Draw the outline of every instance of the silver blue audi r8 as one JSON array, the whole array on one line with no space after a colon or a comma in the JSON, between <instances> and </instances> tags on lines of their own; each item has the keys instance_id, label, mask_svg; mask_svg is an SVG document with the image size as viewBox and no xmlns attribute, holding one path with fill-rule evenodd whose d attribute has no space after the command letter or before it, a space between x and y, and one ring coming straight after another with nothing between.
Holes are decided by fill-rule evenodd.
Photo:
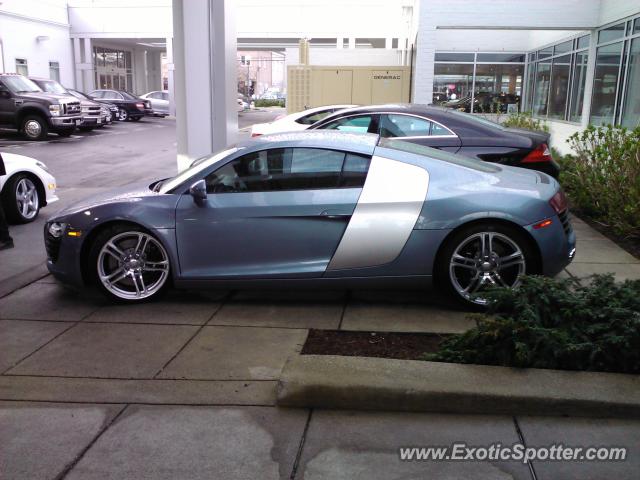
<instances>
[{"instance_id":1,"label":"silver blue audi r8","mask_svg":"<svg viewBox=\"0 0 640 480\"><path fill-rule=\"evenodd\" d=\"M555 275L574 258L576 238L569 222L566 199L557 181L544 173L480 161L399 140L381 139L377 135L315 131L265 136L195 161L190 168L174 177L85 201L63 211L46 223L45 234L49 271L61 281L77 285L95 284L110 297L131 302L152 298L171 284L179 288L213 287L238 288L244 287L423 288L435 283L465 303L484 304L482 293L489 285L517 287L523 274Z\"/></svg>"}]
</instances>

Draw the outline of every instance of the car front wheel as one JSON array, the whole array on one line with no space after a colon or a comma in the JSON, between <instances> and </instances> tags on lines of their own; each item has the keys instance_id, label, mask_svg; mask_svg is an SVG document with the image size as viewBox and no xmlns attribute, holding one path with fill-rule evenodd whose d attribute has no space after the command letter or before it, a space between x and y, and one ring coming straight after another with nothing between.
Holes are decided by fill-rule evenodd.
<instances>
[{"instance_id":1,"label":"car front wheel","mask_svg":"<svg viewBox=\"0 0 640 480\"><path fill-rule=\"evenodd\" d=\"M116 300L128 302L138 302L157 296L167 285L170 272L170 263L168 255L162 244L150 233L140 228L122 225L109 228L99 234L91 246L89 257L89 264L92 268L99 288L109 297Z\"/></svg>"},{"instance_id":2,"label":"car front wheel","mask_svg":"<svg viewBox=\"0 0 640 480\"><path fill-rule=\"evenodd\" d=\"M30 140L41 140L46 138L48 133L48 125L46 119L39 115L27 115L23 120L21 126L21 130L24 136Z\"/></svg>"},{"instance_id":3,"label":"car front wheel","mask_svg":"<svg viewBox=\"0 0 640 480\"><path fill-rule=\"evenodd\" d=\"M487 304L487 300L482 293L493 286L516 288L520 285L522 275L535 272L534 253L523 233L514 228L499 224L495 225L481 224L462 229L449 239L438 259L437 276L439 283L455 299L469 306L482 307Z\"/></svg>"},{"instance_id":4,"label":"car front wheel","mask_svg":"<svg viewBox=\"0 0 640 480\"><path fill-rule=\"evenodd\" d=\"M22 224L34 221L38 215L40 207L40 200L35 180L27 175L20 174L11 178L3 190L2 195L3 206L5 206L7 218L13 223L17 223Z\"/></svg>"}]
</instances>

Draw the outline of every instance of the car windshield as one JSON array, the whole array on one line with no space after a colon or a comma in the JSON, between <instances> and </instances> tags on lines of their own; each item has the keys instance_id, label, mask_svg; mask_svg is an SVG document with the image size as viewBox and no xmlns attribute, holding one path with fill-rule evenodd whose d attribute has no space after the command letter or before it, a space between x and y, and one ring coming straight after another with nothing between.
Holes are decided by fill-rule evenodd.
<instances>
[{"instance_id":1,"label":"car windshield","mask_svg":"<svg viewBox=\"0 0 640 480\"><path fill-rule=\"evenodd\" d=\"M27 78L17 75L15 76L7 76L3 77L3 81L9 90L14 93L21 93L40 92L42 91L37 84Z\"/></svg>"},{"instance_id":2,"label":"car windshield","mask_svg":"<svg viewBox=\"0 0 640 480\"><path fill-rule=\"evenodd\" d=\"M453 110L450 110L452 114L457 116L464 117L464 119L481 124L486 127L494 128L500 130L505 130L505 127L495 122L486 119L476 114L471 114Z\"/></svg>"},{"instance_id":3,"label":"car windshield","mask_svg":"<svg viewBox=\"0 0 640 480\"><path fill-rule=\"evenodd\" d=\"M189 168L180 173L175 177L167 179L160 184L156 185L155 190L162 194L167 193L188 179L204 170L215 163L238 151L241 148L233 147L217 153L213 155L208 155L200 158L194 161Z\"/></svg>"},{"instance_id":4,"label":"car windshield","mask_svg":"<svg viewBox=\"0 0 640 480\"><path fill-rule=\"evenodd\" d=\"M120 92L125 99L130 100L137 100L137 97L136 97L130 93L125 91L120 91Z\"/></svg>"},{"instance_id":5,"label":"car windshield","mask_svg":"<svg viewBox=\"0 0 640 480\"><path fill-rule=\"evenodd\" d=\"M58 94L65 94L67 93L65 88L57 82L55 81L45 81L41 82L41 88L46 92Z\"/></svg>"},{"instance_id":6,"label":"car windshield","mask_svg":"<svg viewBox=\"0 0 640 480\"><path fill-rule=\"evenodd\" d=\"M379 146L428 157L464 167L487 173L495 173L500 171L499 167L480 160L453 154L437 149L401 140L381 138L379 142Z\"/></svg>"},{"instance_id":7,"label":"car windshield","mask_svg":"<svg viewBox=\"0 0 640 480\"><path fill-rule=\"evenodd\" d=\"M81 99L85 99L90 100L90 98L86 95L84 93L73 90L69 90L69 93L76 97L77 98Z\"/></svg>"}]
</instances>

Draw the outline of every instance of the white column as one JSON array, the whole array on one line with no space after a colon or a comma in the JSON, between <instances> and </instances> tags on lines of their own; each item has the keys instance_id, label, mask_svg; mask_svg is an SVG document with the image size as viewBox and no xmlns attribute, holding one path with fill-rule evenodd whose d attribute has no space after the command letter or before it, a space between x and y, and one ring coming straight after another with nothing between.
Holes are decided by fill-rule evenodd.
<instances>
[{"instance_id":1,"label":"white column","mask_svg":"<svg viewBox=\"0 0 640 480\"><path fill-rule=\"evenodd\" d=\"M349 37L348 42L348 47L349 49L353 49L356 48L356 41L355 37Z\"/></svg>"},{"instance_id":2,"label":"white column","mask_svg":"<svg viewBox=\"0 0 640 480\"><path fill-rule=\"evenodd\" d=\"M94 76L92 58L93 60L92 49L92 44L90 38L84 38L84 55L82 67L83 71L83 87L85 92L89 92L95 89L94 84Z\"/></svg>"},{"instance_id":3,"label":"white column","mask_svg":"<svg viewBox=\"0 0 640 480\"><path fill-rule=\"evenodd\" d=\"M173 28L175 99L176 104L178 169L183 170L196 158L221 149L234 142L237 135L236 88L236 45L235 20L233 16L233 0L173 0Z\"/></svg>"},{"instance_id":4,"label":"white column","mask_svg":"<svg viewBox=\"0 0 640 480\"><path fill-rule=\"evenodd\" d=\"M434 27L426 26L420 26L418 37L416 53L415 66L413 74L413 93L412 98L414 103L430 104L433 100L434 64L435 57L436 31Z\"/></svg>"},{"instance_id":5,"label":"white column","mask_svg":"<svg viewBox=\"0 0 640 480\"><path fill-rule=\"evenodd\" d=\"M72 38L73 47L74 67L74 87L77 89L82 91L84 88L83 76L82 61L81 47L79 38Z\"/></svg>"},{"instance_id":6,"label":"white column","mask_svg":"<svg viewBox=\"0 0 640 480\"><path fill-rule=\"evenodd\" d=\"M336 48L339 49L343 49L344 40L343 37L338 37L336 40Z\"/></svg>"},{"instance_id":7,"label":"white column","mask_svg":"<svg viewBox=\"0 0 640 480\"><path fill-rule=\"evenodd\" d=\"M175 98L175 82L174 77L175 69L173 57L173 38L167 38L166 41L167 70L168 78L169 109L170 115L174 116L176 115Z\"/></svg>"},{"instance_id":8,"label":"white column","mask_svg":"<svg viewBox=\"0 0 640 480\"><path fill-rule=\"evenodd\" d=\"M392 49L392 37L386 37L385 40L385 49Z\"/></svg>"}]
</instances>

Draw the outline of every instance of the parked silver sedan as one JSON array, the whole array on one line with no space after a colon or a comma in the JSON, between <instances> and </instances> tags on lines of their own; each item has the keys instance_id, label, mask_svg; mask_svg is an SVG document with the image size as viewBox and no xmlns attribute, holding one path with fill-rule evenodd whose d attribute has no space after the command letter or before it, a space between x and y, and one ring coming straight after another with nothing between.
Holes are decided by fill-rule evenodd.
<instances>
[{"instance_id":1,"label":"parked silver sedan","mask_svg":"<svg viewBox=\"0 0 640 480\"><path fill-rule=\"evenodd\" d=\"M152 91L140 96L140 98L148 100L151 104L154 116L160 116L164 117L169 115L169 93L166 91Z\"/></svg>"}]
</instances>

